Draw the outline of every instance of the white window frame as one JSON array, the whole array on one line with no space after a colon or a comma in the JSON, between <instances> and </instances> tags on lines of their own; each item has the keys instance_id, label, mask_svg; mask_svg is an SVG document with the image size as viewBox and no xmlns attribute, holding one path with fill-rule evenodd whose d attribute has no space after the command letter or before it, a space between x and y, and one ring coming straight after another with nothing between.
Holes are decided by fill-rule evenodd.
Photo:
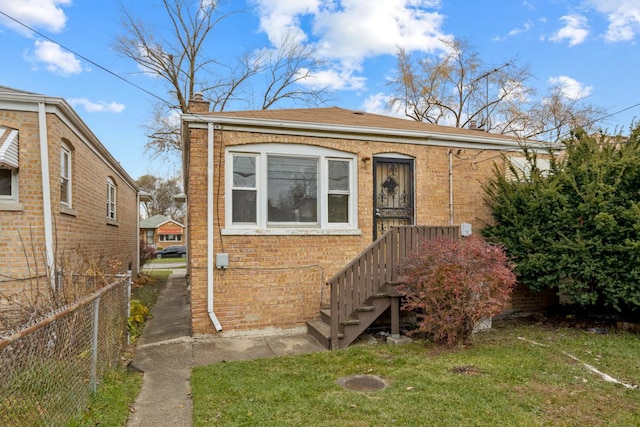
<instances>
[{"instance_id":1,"label":"white window frame","mask_svg":"<svg viewBox=\"0 0 640 427\"><path fill-rule=\"evenodd\" d=\"M61 204L70 208L72 207L72 188L73 184L72 165L72 151L68 144L61 142L61 158L60 179L61 187L60 202ZM66 194L63 194L62 185L66 179L67 184L66 189ZM65 163L68 167L65 168Z\"/></svg>"},{"instance_id":2,"label":"white window frame","mask_svg":"<svg viewBox=\"0 0 640 427\"><path fill-rule=\"evenodd\" d=\"M530 162L527 158L520 156L510 156L508 160L514 168L516 172L516 177L508 166L505 172L507 177L510 181L521 180L529 180L531 175L531 166ZM550 160L536 158L535 161L536 167L541 171L541 175L545 177L549 176L551 172L550 167Z\"/></svg>"},{"instance_id":3,"label":"white window frame","mask_svg":"<svg viewBox=\"0 0 640 427\"><path fill-rule=\"evenodd\" d=\"M298 234L362 234L358 227L358 217L357 206L358 202L357 185L357 155L333 149L300 144L278 144L267 143L227 147L225 149L225 185L228 190L225 194L225 229L221 232L226 235L249 234L273 234L277 235ZM318 182L317 199L319 207L318 214L318 221L314 223L269 223L267 216L268 197L267 190L267 163L269 155L280 156L318 158ZM233 171L233 156L248 156L256 158L256 223L233 223L232 219ZM328 160L339 160L348 162L349 168L349 191L341 194L348 194L349 198L348 215L349 221L345 223L330 223L328 219L328 195L337 193L329 191Z\"/></svg>"},{"instance_id":4,"label":"white window frame","mask_svg":"<svg viewBox=\"0 0 640 427\"><path fill-rule=\"evenodd\" d=\"M182 242L182 234L159 234L159 241L162 242Z\"/></svg>"},{"instance_id":5,"label":"white window frame","mask_svg":"<svg viewBox=\"0 0 640 427\"><path fill-rule=\"evenodd\" d=\"M111 221L117 221L117 187L114 180L110 176L107 179L107 201L106 199L107 207L107 219Z\"/></svg>"},{"instance_id":6,"label":"white window frame","mask_svg":"<svg viewBox=\"0 0 640 427\"><path fill-rule=\"evenodd\" d=\"M10 195L0 195L0 202L18 202L18 175L17 170L9 168L0 168L0 169L10 171Z\"/></svg>"}]
</instances>

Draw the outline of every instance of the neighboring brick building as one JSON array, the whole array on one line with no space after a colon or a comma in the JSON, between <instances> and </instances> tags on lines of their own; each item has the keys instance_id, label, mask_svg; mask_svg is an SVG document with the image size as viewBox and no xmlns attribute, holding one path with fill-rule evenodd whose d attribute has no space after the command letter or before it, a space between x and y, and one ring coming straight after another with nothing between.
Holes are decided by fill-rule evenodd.
<instances>
[{"instance_id":1,"label":"neighboring brick building","mask_svg":"<svg viewBox=\"0 0 640 427\"><path fill-rule=\"evenodd\" d=\"M492 173L495 164L503 166L503 154L522 155L519 141L507 136L488 134L481 131L446 127L338 108L275 110L209 113L207 102L197 99L191 102L191 114L183 115L184 179L187 200L188 271L192 293L192 325L194 333L214 333L218 330L238 332L253 330L278 330L302 327L304 322L317 317L321 302L327 298L326 280L342 268L391 225L442 225L470 223L476 231L490 218L489 208L484 205L482 184Z\"/></svg>"},{"instance_id":2,"label":"neighboring brick building","mask_svg":"<svg viewBox=\"0 0 640 427\"><path fill-rule=\"evenodd\" d=\"M147 243L157 249L162 249L170 245L180 245L184 244L184 225L163 215L158 214L140 221L140 241Z\"/></svg>"},{"instance_id":3,"label":"neighboring brick building","mask_svg":"<svg viewBox=\"0 0 640 427\"><path fill-rule=\"evenodd\" d=\"M62 264L80 256L106 268L106 273L123 273L131 268L136 275L138 268L138 214L137 185L100 142L72 108L62 99L0 87L0 290L4 296L22 292L32 278L65 268Z\"/></svg>"}]
</instances>

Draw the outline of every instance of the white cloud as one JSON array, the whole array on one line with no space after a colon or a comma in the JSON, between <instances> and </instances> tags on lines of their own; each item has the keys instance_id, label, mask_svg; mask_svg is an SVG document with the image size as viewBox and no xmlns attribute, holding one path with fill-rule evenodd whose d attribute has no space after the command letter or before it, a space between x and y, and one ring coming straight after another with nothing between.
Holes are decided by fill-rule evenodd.
<instances>
[{"instance_id":1,"label":"white cloud","mask_svg":"<svg viewBox=\"0 0 640 427\"><path fill-rule=\"evenodd\" d=\"M121 113L125 109L125 105L114 102L107 102L103 101L93 102L85 98L73 98L68 100L69 104L75 108L78 106L82 106L88 112L100 112Z\"/></svg>"},{"instance_id":2,"label":"white cloud","mask_svg":"<svg viewBox=\"0 0 640 427\"><path fill-rule=\"evenodd\" d=\"M612 42L625 41L631 41L640 31L640 2L637 0L590 0L589 3L600 13L605 14L609 23L608 29L605 35L605 39Z\"/></svg>"},{"instance_id":3,"label":"white cloud","mask_svg":"<svg viewBox=\"0 0 640 427\"><path fill-rule=\"evenodd\" d=\"M45 29L52 32L61 32L65 27L67 18L61 7L70 6L73 0L0 0L0 10L19 21L35 29ZM2 16L0 19L0 23L25 35L32 36L31 32L14 21Z\"/></svg>"},{"instance_id":4,"label":"white cloud","mask_svg":"<svg viewBox=\"0 0 640 427\"><path fill-rule=\"evenodd\" d=\"M332 90L357 90L364 89L366 84L366 78L358 75L359 69L345 68L340 64L336 64L335 68L312 72L306 69L300 70L301 73L305 73L310 72L308 77L299 81L301 85L316 89L325 88Z\"/></svg>"},{"instance_id":5,"label":"white cloud","mask_svg":"<svg viewBox=\"0 0 640 427\"><path fill-rule=\"evenodd\" d=\"M497 41L503 41L510 37L513 37L518 35L522 33L525 33L531 30L534 26L534 24L530 21L528 21L524 23L522 27L516 28L513 29L508 32L506 36L501 36L503 37L498 36L493 38L492 40Z\"/></svg>"},{"instance_id":6,"label":"white cloud","mask_svg":"<svg viewBox=\"0 0 640 427\"><path fill-rule=\"evenodd\" d=\"M36 41L34 45L34 50L31 54L27 55L27 60L37 63L43 63L48 71L66 76L68 75L80 73L82 69L81 63L73 54L63 50L58 44L48 41Z\"/></svg>"},{"instance_id":7,"label":"white cloud","mask_svg":"<svg viewBox=\"0 0 640 427\"><path fill-rule=\"evenodd\" d=\"M388 94L380 92L369 96L365 99L362 105L362 109L366 112L383 115L391 116L406 119L408 119L404 111L399 105L392 108L389 107L389 102L391 98Z\"/></svg>"},{"instance_id":8,"label":"white cloud","mask_svg":"<svg viewBox=\"0 0 640 427\"><path fill-rule=\"evenodd\" d=\"M355 61L359 61L367 57L386 54L395 54L399 45L409 51L423 51L432 52L442 49L442 39L449 38L441 29L445 18L436 11L429 11L426 7L432 7L433 3L407 0L344 0L341 6L323 10L316 17L314 24L314 34L320 37L319 52L325 56Z\"/></svg>"},{"instance_id":9,"label":"white cloud","mask_svg":"<svg viewBox=\"0 0 640 427\"><path fill-rule=\"evenodd\" d=\"M574 46L584 42L589 33L588 25L586 17L575 14L573 15L566 15L559 18L567 24L550 38L551 41L559 42L566 39L569 40L569 46Z\"/></svg>"},{"instance_id":10,"label":"white cloud","mask_svg":"<svg viewBox=\"0 0 640 427\"><path fill-rule=\"evenodd\" d=\"M272 44L277 45L288 35L293 35L296 40L302 41L306 40L306 35L301 26L301 18L307 15L316 15L319 11L321 0L298 0L294 1L286 0L256 0L260 17L260 29L267 34Z\"/></svg>"},{"instance_id":11,"label":"white cloud","mask_svg":"<svg viewBox=\"0 0 640 427\"><path fill-rule=\"evenodd\" d=\"M574 79L570 77L566 76L558 76L549 78L549 85L560 88L564 96L569 99L574 100L578 100L590 96L593 90L593 86L586 86Z\"/></svg>"},{"instance_id":12,"label":"white cloud","mask_svg":"<svg viewBox=\"0 0 640 427\"><path fill-rule=\"evenodd\" d=\"M443 49L442 40L452 38L442 31L444 17L436 11L440 4L439 0L255 0L260 18L260 29L266 33L273 44L278 44L287 34L297 40L314 46L318 56L337 63L337 70L327 70L316 74L315 79L337 89L359 89L363 87L365 79L356 75L365 59L381 55L395 55L399 46L409 51L435 52Z\"/></svg>"},{"instance_id":13,"label":"white cloud","mask_svg":"<svg viewBox=\"0 0 640 427\"><path fill-rule=\"evenodd\" d=\"M519 35L517 34L528 32L533 26L533 22L529 21L524 24L522 28L516 28L510 31L509 30L508 36L512 36Z\"/></svg>"}]
</instances>

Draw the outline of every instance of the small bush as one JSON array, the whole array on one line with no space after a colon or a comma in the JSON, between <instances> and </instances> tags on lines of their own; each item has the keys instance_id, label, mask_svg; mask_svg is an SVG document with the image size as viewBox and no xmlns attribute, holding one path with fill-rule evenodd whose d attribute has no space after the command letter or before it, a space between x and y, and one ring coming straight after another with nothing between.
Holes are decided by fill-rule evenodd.
<instances>
[{"instance_id":1,"label":"small bush","mask_svg":"<svg viewBox=\"0 0 640 427\"><path fill-rule=\"evenodd\" d=\"M401 309L416 312L419 322L419 328L412 333L426 333L435 341L442 342L449 346L467 344L476 324L482 319L494 316L500 312L508 301L516 279L503 248L488 243L479 237L473 236L457 240L441 238L423 243L417 253L409 257L401 267L403 272L403 285L398 286L398 292L405 297Z\"/></svg>"},{"instance_id":2,"label":"small bush","mask_svg":"<svg viewBox=\"0 0 640 427\"><path fill-rule=\"evenodd\" d=\"M141 241L140 244L140 266L142 266L147 262L152 259L155 259L157 251L154 247L143 241Z\"/></svg>"},{"instance_id":3,"label":"small bush","mask_svg":"<svg viewBox=\"0 0 640 427\"><path fill-rule=\"evenodd\" d=\"M141 334L143 326L145 325L147 319L151 316L149 308L142 303L141 301L137 300L131 300L130 307L130 315L128 319L128 326L131 337L135 339Z\"/></svg>"}]
</instances>

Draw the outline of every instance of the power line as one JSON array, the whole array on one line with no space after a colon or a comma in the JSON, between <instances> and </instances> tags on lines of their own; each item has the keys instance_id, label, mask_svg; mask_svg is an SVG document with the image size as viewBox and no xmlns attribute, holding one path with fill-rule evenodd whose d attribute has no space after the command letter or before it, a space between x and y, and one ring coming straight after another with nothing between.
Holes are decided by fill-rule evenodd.
<instances>
[{"instance_id":1,"label":"power line","mask_svg":"<svg viewBox=\"0 0 640 427\"><path fill-rule=\"evenodd\" d=\"M113 76L138 89L166 104L170 105L170 103L161 97L136 84L88 58L73 50L61 44L56 41L25 24L24 23L0 10L0 14L20 25L32 32L49 41L56 44L65 50L73 54L87 62L95 66Z\"/></svg>"},{"instance_id":2,"label":"power line","mask_svg":"<svg viewBox=\"0 0 640 427\"><path fill-rule=\"evenodd\" d=\"M0 10L0 14L41 37L57 45L87 62L95 66L116 78L128 84L166 104L171 106L171 103L163 98L136 84L114 72L66 46L45 35L17 19ZM586 126L606 119L640 106L640 102L604 116L597 118L585 123ZM495 69L491 70L480 76L477 80L488 77L488 75L511 64L507 63ZM557 130L558 126L551 129L543 130L538 134L543 134ZM560 136L562 137L568 135L568 133Z\"/></svg>"}]
</instances>

